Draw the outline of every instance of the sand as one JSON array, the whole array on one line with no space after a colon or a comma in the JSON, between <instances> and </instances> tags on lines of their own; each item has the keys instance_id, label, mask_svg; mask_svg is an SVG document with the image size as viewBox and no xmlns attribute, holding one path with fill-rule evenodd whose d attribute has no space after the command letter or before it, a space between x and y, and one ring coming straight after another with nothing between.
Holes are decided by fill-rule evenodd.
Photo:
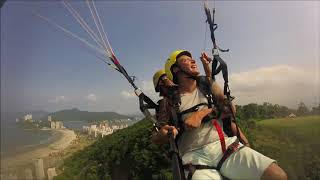
<instances>
[{"instance_id":1,"label":"sand","mask_svg":"<svg viewBox=\"0 0 320 180\"><path fill-rule=\"evenodd\" d=\"M73 130L65 129L61 129L57 130L51 130L56 132L59 133L59 138L54 142L45 146L39 147L35 149L25 152L15 155L17 156L5 158L1 160L1 169L4 170L8 168L12 168L17 166L21 166L27 164L33 163L37 158L43 158L47 157L51 154L55 153L60 152L66 148L70 145L72 141L76 139L76 135Z\"/></svg>"}]
</instances>

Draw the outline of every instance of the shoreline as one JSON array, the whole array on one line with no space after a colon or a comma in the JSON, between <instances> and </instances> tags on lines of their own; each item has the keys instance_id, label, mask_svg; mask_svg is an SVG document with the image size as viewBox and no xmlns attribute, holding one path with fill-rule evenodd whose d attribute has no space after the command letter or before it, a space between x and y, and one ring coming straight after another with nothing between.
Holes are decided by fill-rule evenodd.
<instances>
[{"instance_id":1,"label":"shoreline","mask_svg":"<svg viewBox=\"0 0 320 180\"><path fill-rule=\"evenodd\" d=\"M18 155L28 152L34 151L34 150L46 147L62 138L63 134L57 131L58 130L48 129L39 129L36 131L48 131L50 134L50 136L49 136L45 139L40 140L38 143L30 144L21 146L17 146L18 148L19 149L15 149L9 152L6 149L6 152L2 154L1 155L1 159L11 159ZM28 129L23 129L24 131L28 131ZM33 131L35 130L31 130L29 131ZM38 132L33 132L36 133Z\"/></svg>"},{"instance_id":2,"label":"shoreline","mask_svg":"<svg viewBox=\"0 0 320 180\"><path fill-rule=\"evenodd\" d=\"M8 170L18 168L16 167L27 165L33 163L36 159L41 158L46 158L55 153L60 152L68 147L77 137L74 131L69 129L60 129L56 130L48 129L40 129L43 130L50 130L54 132L54 133L58 133L58 136L56 140L48 144L44 145L40 145L34 149L23 152L16 154L13 158L12 156L1 159L1 172Z\"/></svg>"}]
</instances>

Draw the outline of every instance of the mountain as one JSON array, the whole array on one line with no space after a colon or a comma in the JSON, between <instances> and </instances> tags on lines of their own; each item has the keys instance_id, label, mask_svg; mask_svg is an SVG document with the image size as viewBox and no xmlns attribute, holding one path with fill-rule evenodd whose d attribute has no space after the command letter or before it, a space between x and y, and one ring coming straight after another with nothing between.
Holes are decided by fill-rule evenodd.
<instances>
[{"instance_id":1,"label":"mountain","mask_svg":"<svg viewBox=\"0 0 320 180\"><path fill-rule=\"evenodd\" d=\"M48 114L48 115L52 117L53 120L66 121L75 121L94 122L106 120L115 120L126 119L131 118L131 117L124 115L119 114L115 112L96 112L80 111L79 109L75 108L71 109L63 110Z\"/></svg>"}]
</instances>

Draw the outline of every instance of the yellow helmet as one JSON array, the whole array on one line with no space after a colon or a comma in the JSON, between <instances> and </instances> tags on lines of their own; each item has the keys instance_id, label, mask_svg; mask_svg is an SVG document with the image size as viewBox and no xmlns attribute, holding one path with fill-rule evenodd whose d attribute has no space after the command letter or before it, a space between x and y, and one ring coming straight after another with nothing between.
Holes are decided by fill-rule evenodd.
<instances>
[{"instance_id":1,"label":"yellow helmet","mask_svg":"<svg viewBox=\"0 0 320 180\"><path fill-rule=\"evenodd\" d=\"M176 63L176 59L180 56L182 55L186 55L190 57L192 57L191 53L189 51L185 50L175 50L177 51L173 51L170 55L165 64L165 72L168 78L168 79L173 80L173 75L171 70L172 66Z\"/></svg>"},{"instance_id":2,"label":"yellow helmet","mask_svg":"<svg viewBox=\"0 0 320 180\"><path fill-rule=\"evenodd\" d=\"M159 80L162 76L166 74L164 69L162 69L158 71L154 74L153 78L153 82L154 86L156 92L159 92L159 87L158 86Z\"/></svg>"}]
</instances>

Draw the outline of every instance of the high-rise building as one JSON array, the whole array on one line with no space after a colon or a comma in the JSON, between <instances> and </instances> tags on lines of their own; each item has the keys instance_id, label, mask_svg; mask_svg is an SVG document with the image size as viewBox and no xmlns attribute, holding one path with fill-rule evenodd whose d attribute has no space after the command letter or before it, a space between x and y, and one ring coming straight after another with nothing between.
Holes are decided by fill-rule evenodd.
<instances>
[{"instance_id":1,"label":"high-rise building","mask_svg":"<svg viewBox=\"0 0 320 180\"><path fill-rule=\"evenodd\" d=\"M10 180L18 180L18 176L15 174L9 174L9 176L7 176L7 179Z\"/></svg>"},{"instance_id":2,"label":"high-rise building","mask_svg":"<svg viewBox=\"0 0 320 180\"><path fill-rule=\"evenodd\" d=\"M37 180L44 180L45 178L44 168L43 163L43 159L39 158L37 160L36 158L35 165L35 175Z\"/></svg>"},{"instance_id":3,"label":"high-rise building","mask_svg":"<svg viewBox=\"0 0 320 180\"><path fill-rule=\"evenodd\" d=\"M24 171L25 177L26 180L33 180L32 170L30 168L26 168Z\"/></svg>"},{"instance_id":4,"label":"high-rise building","mask_svg":"<svg viewBox=\"0 0 320 180\"><path fill-rule=\"evenodd\" d=\"M52 117L50 116L48 116L48 121L51 122L52 121Z\"/></svg>"},{"instance_id":5,"label":"high-rise building","mask_svg":"<svg viewBox=\"0 0 320 180\"><path fill-rule=\"evenodd\" d=\"M24 121L31 120L32 120L32 114L25 114L27 115L23 116Z\"/></svg>"},{"instance_id":6,"label":"high-rise building","mask_svg":"<svg viewBox=\"0 0 320 180\"><path fill-rule=\"evenodd\" d=\"M56 122L55 121L51 121L50 125L51 129L56 129Z\"/></svg>"},{"instance_id":7,"label":"high-rise building","mask_svg":"<svg viewBox=\"0 0 320 180\"><path fill-rule=\"evenodd\" d=\"M64 128L63 123L62 121L56 121L56 129L60 129Z\"/></svg>"},{"instance_id":8,"label":"high-rise building","mask_svg":"<svg viewBox=\"0 0 320 180\"><path fill-rule=\"evenodd\" d=\"M53 177L57 176L57 174L55 168L48 168L47 172L48 178L48 180L53 180Z\"/></svg>"}]
</instances>

